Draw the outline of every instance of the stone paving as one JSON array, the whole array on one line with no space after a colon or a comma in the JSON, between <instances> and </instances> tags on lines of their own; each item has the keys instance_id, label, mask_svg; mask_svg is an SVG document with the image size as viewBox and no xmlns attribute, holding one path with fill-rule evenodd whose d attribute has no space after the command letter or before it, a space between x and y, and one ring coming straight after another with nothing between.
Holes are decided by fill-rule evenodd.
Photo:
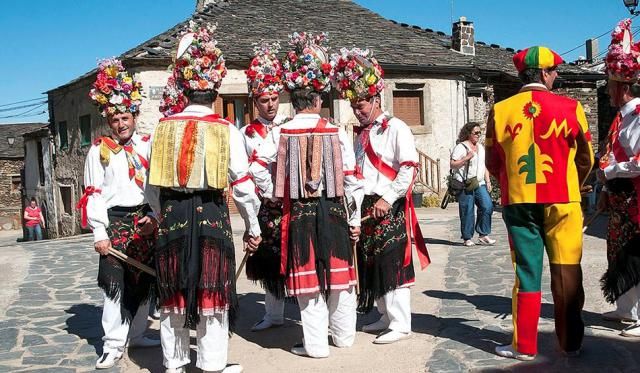
<instances>
[{"instance_id":1,"label":"stone paving","mask_svg":"<svg viewBox=\"0 0 640 373\"><path fill-rule=\"evenodd\" d=\"M351 372L384 371L410 372L417 371L444 372L476 371L629 372L640 371L640 343L618 336L623 325L600 320L600 313L612 308L601 299L597 282L605 267L603 229L586 237L583 263L586 298L585 309L586 335L582 357L570 359L563 357L557 349L552 318L553 311L546 262L543 278L543 305L539 340L540 354L535 361L526 363L497 357L493 352L495 345L510 342L511 320L511 291L513 273L508 252L505 229L498 213L494 214L494 238L499 239L495 247L478 246L469 248L459 245L457 206L453 205L447 210L421 210L420 216L440 216L433 221L421 220L431 248L442 262L444 276L442 286L421 280L422 273L416 278L420 284L413 289L413 338L390 346L375 346L369 343L374 337L360 332L354 348L332 352L330 359L314 360L295 357L288 352L288 347L300 337L299 324L288 321L271 339L246 332L254 320L250 318L239 325L238 338L232 338L230 357L248 366L252 356L268 356L260 372L293 371L347 371ZM102 295L95 282L97 267L96 253L91 249L91 236L26 244L24 248L32 255L26 275L19 287L17 296L4 315L0 314L0 372L92 372L96 357L101 353L102 333L100 322ZM124 362L106 372L161 371L160 350L156 349L138 350ZM261 291L244 282L238 292L247 294L241 298L241 307L258 305ZM401 359L415 359L415 368L394 369L393 357L401 350L409 351ZM298 318L294 304L287 304L287 317ZM356 366L344 363L339 354L358 360ZM261 310L255 309L248 311L254 319L259 317ZM388 363L379 367L376 359L385 359ZM359 326L367 319L373 319L368 315L360 318ZM150 332L157 334L157 321ZM428 232L439 231L437 238ZM422 350L434 351L425 355Z\"/></svg>"}]
</instances>

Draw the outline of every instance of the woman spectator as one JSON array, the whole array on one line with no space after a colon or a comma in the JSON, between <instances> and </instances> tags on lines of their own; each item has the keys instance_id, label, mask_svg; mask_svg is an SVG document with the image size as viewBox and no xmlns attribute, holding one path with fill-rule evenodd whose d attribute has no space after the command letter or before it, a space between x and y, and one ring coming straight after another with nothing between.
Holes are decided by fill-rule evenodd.
<instances>
[{"instance_id":1,"label":"woman spectator","mask_svg":"<svg viewBox=\"0 0 640 373\"><path fill-rule=\"evenodd\" d=\"M30 201L30 205L26 207L23 215L28 232L28 240L31 241L42 240L42 231L45 227L44 217L43 216L41 210L38 206L35 197L32 197Z\"/></svg>"},{"instance_id":2,"label":"woman spectator","mask_svg":"<svg viewBox=\"0 0 640 373\"><path fill-rule=\"evenodd\" d=\"M491 230L491 218L493 210L493 204L489 194L492 188L488 172L485 167L485 149L479 141L482 132L479 122L469 122L462 127L459 134L457 143L452 152L450 164L454 177L465 184L465 189L458 196L462 239L465 246L472 246L476 244L472 240L474 233L474 221L475 219L475 230L479 235L478 243L484 245L493 245L496 241L489 237ZM476 205L478 209L477 218L474 219L474 209Z\"/></svg>"}]
</instances>

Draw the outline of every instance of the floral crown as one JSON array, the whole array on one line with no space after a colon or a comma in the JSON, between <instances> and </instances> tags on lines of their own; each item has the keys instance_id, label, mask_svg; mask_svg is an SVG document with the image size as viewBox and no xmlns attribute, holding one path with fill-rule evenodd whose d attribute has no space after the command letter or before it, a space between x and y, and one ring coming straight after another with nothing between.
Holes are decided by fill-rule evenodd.
<instances>
[{"instance_id":1,"label":"floral crown","mask_svg":"<svg viewBox=\"0 0 640 373\"><path fill-rule=\"evenodd\" d=\"M637 81L640 76L640 44L633 44L631 29L631 19L626 19L619 22L611 34L612 38L605 61L607 74L609 75L610 79L619 81L630 82Z\"/></svg>"},{"instance_id":2,"label":"floral crown","mask_svg":"<svg viewBox=\"0 0 640 373\"><path fill-rule=\"evenodd\" d=\"M174 75L171 75L168 79L167 83L163 90L163 93L159 109L162 114L166 117L172 115L180 113L184 110L188 103L188 100L184 94L183 88L177 83Z\"/></svg>"},{"instance_id":3,"label":"floral crown","mask_svg":"<svg viewBox=\"0 0 640 373\"><path fill-rule=\"evenodd\" d=\"M272 44L263 42L254 47L254 57L251 62L249 67L245 72L250 96L258 96L269 93L279 93L284 89L283 76L283 68L276 56L280 48L280 44L276 42Z\"/></svg>"},{"instance_id":4,"label":"floral crown","mask_svg":"<svg viewBox=\"0 0 640 373\"><path fill-rule=\"evenodd\" d=\"M329 58L328 53L326 48L320 45L327 40L327 33L321 33L315 36L310 33L302 32L294 32L290 37L289 44L293 49L288 52L283 60L284 76L287 90L291 90L310 87L318 92L326 92L330 91L331 85L331 79L334 72L334 67Z\"/></svg>"},{"instance_id":5,"label":"floral crown","mask_svg":"<svg viewBox=\"0 0 640 373\"><path fill-rule=\"evenodd\" d=\"M213 25L202 27L197 26L194 21L190 21L189 26L189 31L184 34L180 40L173 68L173 75L180 86L187 90L217 90L220 86L222 82L222 78L226 75L227 71L224 58L221 51L217 46L217 42L213 37L216 27Z\"/></svg>"},{"instance_id":6,"label":"floral crown","mask_svg":"<svg viewBox=\"0 0 640 373\"><path fill-rule=\"evenodd\" d=\"M358 48L354 48L350 50L342 48L339 54L335 54L331 57L334 61L336 71L334 78L336 90L339 92L341 98L353 101L360 99L366 99L380 94L384 88L383 70L375 58L371 57L370 50L362 50Z\"/></svg>"},{"instance_id":7,"label":"floral crown","mask_svg":"<svg viewBox=\"0 0 640 373\"><path fill-rule=\"evenodd\" d=\"M134 114L138 114L142 100L142 84L129 74L124 68L120 60L114 58L99 60L97 77L89 93L89 96L99 108L100 113L104 118L108 115L120 114L128 112Z\"/></svg>"}]
</instances>

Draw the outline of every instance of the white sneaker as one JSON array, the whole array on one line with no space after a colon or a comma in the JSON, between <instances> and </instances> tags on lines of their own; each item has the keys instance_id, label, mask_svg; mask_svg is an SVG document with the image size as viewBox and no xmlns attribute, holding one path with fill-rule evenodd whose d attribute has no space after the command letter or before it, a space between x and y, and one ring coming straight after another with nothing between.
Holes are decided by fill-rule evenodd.
<instances>
[{"instance_id":1,"label":"white sneaker","mask_svg":"<svg viewBox=\"0 0 640 373\"><path fill-rule=\"evenodd\" d=\"M184 367L185 366L180 366L182 367L174 368L167 368L165 369L165 373L185 373L186 371Z\"/></svg>"},{"instance_id":2,"label":"white sneaker","mask_svg":"<svg viewBox=\"0 0 640 373\"><path fill-rule=\"evenodd\" d=\"M613 311L602 313L602 317L604 320L611 321L615 321L623 323L634 323L638 320L629 315L625 315L620 313L616 310Z\"/></svg>"},{"instance_id":3,"label":"white sneaker","mask_svg":"<svg viewBox=\"0 0 640 373\"><path fill-rule=\"evenodd\" d=\"M266 319L263 319L252 326L251 331L254 332L265 330L270 328L279 327L283 325L283 323L275 323L271 321Z\"/></svg>"},{"instance_id":4,"label":"white sneaker","mask_svg":"<svg viewBox=\"0 0 640 373\"><path fill-rule=\"evenodd\" d=\"M629 326L622 330L621 335L627 337L640 337L640 322L638 322L634 324Z\"/></svg>"},{"instance_id":5,"label":"white sneaker","mask_svg":"<svg viewBox=\"0 0 640 373\"><path fill-rule=\"evenodd\" d=\"M104 352L96 362L95 367L97 369L107 369L113 367L117 361L121 359L124 353L117 351L110 351L108 352Z\"/></svg>"},{"instance_id":6,"label":"white sneaker","mask_svg":"<svg viewBox=\"0 0 640 373\"><path fill-rule=\"evenodd\" d=\"M502 346L497 346L495 349L496 354L502 357L512 358L523 361L530 361L535 359L535 355L521 353L514 350L512 345L504 345Z\"/></svg>"},{"instance_id":7,"label":"white sneaker","mask_svg":"<svg viewBox=\"0 0 640 373\"><path fill-rule=\"evenodd\" d=\"M490 246L495 244L496 242L496 240L491 238L488 236L483 236L478 239L478 243L482 245L485 245Z\"/></svg>"},{"instance_id":8,"label":"white sneaker","mask_svg":"<svg viewBox=\"0 0 640 373\"><path fill-rule=\"evenodd\" d=\"M129 341L128 346L130 348L137 348L156 347L161 345L161 343L160 339L154 339L146 336L143 336L136 338Z\"/></svg>"},{"instance_id":9,"label":"white sneaker","mask_svg":"<svg viewBox=\"0 0 640 373\"><path fill-rule=\"evenodd\" d=\"M365 332L377 332L382 331L388 328L389 324L389 322L385 320L384 321L382 317L380 319L375 322L365 325L362 327L362 331Z\"/></svg>"},{"instance_id":10,"label":"white sneaker","mask_svg":"<svg viewBox=\"0 0 640 373\"><path fill-rule=\"evenodd\" d=\"M230 364L225 367L222 371L222 373L242 373L243 371L243 367L239 364ZM207 371L203 370L203 373L214 373L219 371Z\"/></svg>"},{"instance_id":11,"label":"white sneaker","mask_svg":"<svg viewBox=\"0 0 640 373\"><path fill-rule=\"evenodd\" d=\"M468 247L473 246L475 246L475 243L471 240L465 240L463 243L463 245Z\"/></svg>"},{"instance_id":12,"label":"white sneaker","mask_svg":"<svg viewBox=\"0 0 640 373\"><path fill-rule=\"evenodd\" d=\"M305 356L315 358L325 358L329 356L329 353L321 355L315 355L313 356L308 353L302 343L293 346L290 351L294 354L300 356Z\"/></svg>"},{"instance_id":13,"label":"white sneaker","mask_svg":"<svg viewBox=\"0 0 640 373\"><path fill-rule=\"evenodd\" d=\"M404 333L388 329L383 332L379 334L377 338L372 342L375 344L388 344L396 342L409 337L412 333Z\"/></svg>"}]
</instances>

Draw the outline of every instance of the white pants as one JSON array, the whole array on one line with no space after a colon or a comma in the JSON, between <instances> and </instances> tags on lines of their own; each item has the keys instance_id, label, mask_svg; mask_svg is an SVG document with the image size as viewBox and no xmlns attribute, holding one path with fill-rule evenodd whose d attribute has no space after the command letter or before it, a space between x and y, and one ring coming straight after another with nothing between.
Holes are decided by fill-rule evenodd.
<instances>
[{"instance_id":1,"label":"white pants","mask_svg":"<svg viewBox=\"0 0 640 373\"><path fill-rule=\"evenodd\" d=\"M406 333L411 332L411 317L410 294L410 288L406 287L398 288L387 293L383 297L376 299L377 309L382 315L381 320L382 320L389 324L389 329L399 332Z\"/></svg>"},{"instance_id":2,"label":"white pants","mask_svg":"<svg viewBox=\"0 0 640 373\"><path fill-rule=\"evenodd\" d=\"M356 333L356 309L357 305L355 292L353 286L349 290L331 291L327 302L321 294L301 295L297 297L300 309L304 340L304 346L308 355L314 357L323 357L329 355L328 330L330 329L334 344L338 347L349 347L353 345Z\"/></svg>"},{"instance_id":3,"label":"white pants","mask_svg":"<svg viewBox=\"0 0 640 373\"><path fill-rule=\"evenodd\" d=\"M202 370L211 371L221 371L226 367L227 363L228 344L229 336L228 312L217 313L213 316L200 316L200 321L196 327L196 332L198 352L196 366ZM190 340L188 328L183 328L185 320L185 315L162 312L160 325L163 356L163 363L166 368L177 368L190 364Z\"/></svg>"},{"instance_id":4,"label":"white pants","mask_svg":"<svg viewBox=\"0 0 640 373\"><path fill-rule=\"evenodd\" d=\"M128 339L134 339L142 336L147 327L147 320L149 303L141 304L138 309L130 325L128 321L123 321L121 315L120 299L111 300L105 294L102 317L102 326L104 331L103 342L103 352L123 352Z\"/></svg>"},{"instance_id":5,"label":"white pants","mask_svg":"<svg viewBox=\"0 0 640 373\"><path fill-rule=\"evenodd\" d=\"M626 292L619 297L616 302L616 311L620 314L628 317L634 319L638 319L638 306L640 299L640 285L637 285Z\"/></svg>"},{"instance_id":6,"label":"white pants","mask_svg":"<svg viewBox=\"0 0 640 373\"><path fill-rule=\"evenodd\" d=\"M272 323L273 324L282 324L284 321L284 299L278 299L267 290L265 293L265 315L263 319Z\"/></svg>"}]
</instances>

